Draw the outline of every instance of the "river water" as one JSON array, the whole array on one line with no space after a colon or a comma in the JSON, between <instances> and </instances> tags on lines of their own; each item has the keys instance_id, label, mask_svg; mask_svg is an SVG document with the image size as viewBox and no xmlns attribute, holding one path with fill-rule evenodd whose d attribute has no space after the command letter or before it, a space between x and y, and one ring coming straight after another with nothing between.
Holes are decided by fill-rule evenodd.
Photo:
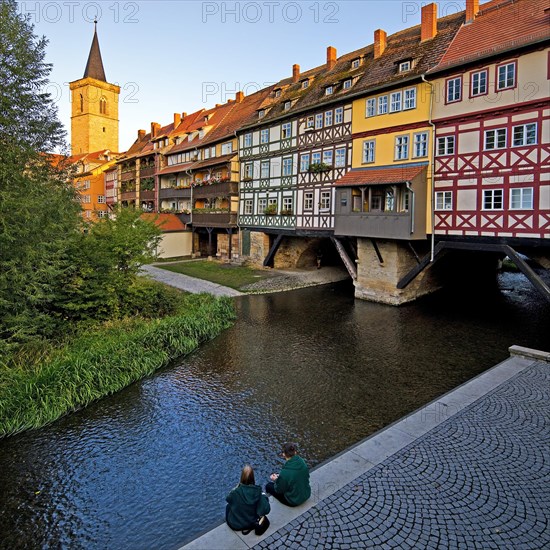
<instances>
[{"instance_id":1,"label":"river water","mask_svg":"<svg viewBox=\"0 0 550 550\"><path fill-rule=\"evenodd\" d=\"M270 295L237 298L238 320L233 327L191 355L124 390L43 429L0 441L0 548L9 550L30 548L172 550L224 519L224 495L236 484L244 462L254 465L257 482L266 483L269 474L280 469L279 447L286 440L296 440L305 459L313 466L508 357L508 347L514 344L549 350L550 309L520 274L501 274L500 289L475 295L470 291L441 293L399 308L354 300L351 284L343 283Z\"/></svg>"}]
</instances>

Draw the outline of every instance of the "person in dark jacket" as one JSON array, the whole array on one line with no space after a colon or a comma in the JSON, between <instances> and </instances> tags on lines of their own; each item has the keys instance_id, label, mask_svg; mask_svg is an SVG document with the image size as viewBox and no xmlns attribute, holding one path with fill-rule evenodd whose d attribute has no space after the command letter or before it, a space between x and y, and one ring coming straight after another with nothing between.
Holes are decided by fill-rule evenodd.
<instances>
[{"instance_id":1,"label":"person in dark jacket","mask_svg":"<svg viewBox=\"0 0 550 550\"><path fill-rule=\"evenodd\" d=\"M267 515L270 511L270 506L268 498L262 491L261 487L255 484L254 471L250 465L245 465L241 473L240 483L227 495L226 499L227 503L226 510L226 523L234 530L249 530L254 529L255 522L262 516Z\"/></svg>"},{"instance_id":2,"label":"person in dark jacket","mask_svg":"<svg viewBox=\"0 0 550 550\"><path fill-rule=\"evenodd\" d=\"M294 443L285 443L282 448L282 455L285 459L285 463L279 474L273 474L270 476L271 482L267 483L266 488L266 492L272 495L285 505L292 506L298 506L307 500L311 495L311 490L309 480L309 469L306 463L297 453L297 445Z\"/></svg>"}]
</instances>

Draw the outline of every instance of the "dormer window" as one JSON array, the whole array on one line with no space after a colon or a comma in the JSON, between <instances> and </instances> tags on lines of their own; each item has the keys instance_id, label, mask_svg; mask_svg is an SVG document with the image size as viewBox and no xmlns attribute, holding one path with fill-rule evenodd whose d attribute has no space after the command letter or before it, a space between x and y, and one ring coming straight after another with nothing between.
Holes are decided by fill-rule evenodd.
<instances>
[{"instance_id":1,"label":"dormer window","mask_svg":"<svg viewBox=\"0 0 550 550\"><path fill-rule=\"evenodd\" d=\"M306 80L302 81L302 89L305 89L309 87L309 80Z\"/></svg>"},{"instance_id":2,"label":"dormer window","mask_svg":"<svg viewBox=\"0 0 550 550\"><path fill-rule=\"evenodd\" d=\"M204 129L200 129L198 135L200 140L201 139L203 138L205 133Z\"/></svg>"},{"instance_id":3,"label":"dormer window","mask_svg":"<svg viewBox=\"0 0 550 550\"><path fill-rule=\"evenodd\" d=\"M353 59L351 65L352 65L352 69L356 69L359 68L360 64L361 64L361 60L359 59Z\"/></svg>"},{"instance_id":4,"label":"dormer window","mask_svg":"<svg viewBox=\"0 0 550 550\"><path fill-rule=\"evenodd\" d=\"M291 103L290 101L286 101L284 104L284 110L289 110L291 107Z\"/></svg>"},{"instance_id":5,"label":"dormer window","mask_svg":"<svg viewBox=\"0 0 550 550\"><path fill-rule=\"evenodd\" d=\"M345 90L350 89L352 85L352 80L350 79L348 79L343 82L343 89Z\"/></svg>"},{"instance_id":6,"label":"dormer window","mask_svg":"<svg viewBox=\"0 0 550 550\"><path fill-rule=\"evenodd\" d=\"M325 95L332 95L334 90L334 88L331 84L331 86L327 86L325 89Z\"/></svg>"},{"instance_id":7,"label":"dormer window","mask_svg":"<svg viewBox=\"0 0 550 550\"><path fill-rule=\"evenodd\" d=\"M412 67L412 62L411 60L407 60L399 63L399 70L398 68L399 73L410 71Z\"/></svg>"},{"instance_id":8,"label":"dormer window","mask_svg":"<svg viewBox=\"0 0 550 550\"><path fill-rule=\"evenodd\" d=\"M281 89L277 89L276 91L275 89L275 97L278 98L281 96L282 92L282 90Z\"/></svg>"},{"instance_id":9,"label":"dormer window","mask_svg":"<svg viewBox=\"0 0 550 550\"><path fill-rule=\"evenodd\" d=\"M262 109L258 111L258 118L260 119L265 117L265 111L266 110Z\"/></svg>"}]
</instances>

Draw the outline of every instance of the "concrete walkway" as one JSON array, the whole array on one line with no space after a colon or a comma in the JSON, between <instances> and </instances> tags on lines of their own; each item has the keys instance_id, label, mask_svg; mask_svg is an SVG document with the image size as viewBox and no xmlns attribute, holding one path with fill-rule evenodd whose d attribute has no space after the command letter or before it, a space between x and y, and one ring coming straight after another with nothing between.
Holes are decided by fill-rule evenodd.
<instances>
[{"instance_id":1,"label":"concrete walkway","mask_svg":"<svg viewBox=\"0 0 550 550\"><path fill-rule=\"evenodd\" d=\"M271 498L270 529L261 537L233 532L224 523L183 548L210 550L260 548L355 549L359 548L442 549L521 549L550 548L550 354L513 346L507 360L321 465L311 472L313 498L298 508L286 508Z\"/></svg>"},{"instance_id":2,"label":"concrete walkway","mask_svg":"<svg viewBox=\"0 0 550 550\"><path fill-rule=\"evenodd\" d=\"M182 274L169 271L148 264L141 267L142 271L152 278L158 281L179 289L193 293L209 293L218 296L240 296L242 293L234 289L204 280L192 277Z\"/></svg>"}]
</instances>

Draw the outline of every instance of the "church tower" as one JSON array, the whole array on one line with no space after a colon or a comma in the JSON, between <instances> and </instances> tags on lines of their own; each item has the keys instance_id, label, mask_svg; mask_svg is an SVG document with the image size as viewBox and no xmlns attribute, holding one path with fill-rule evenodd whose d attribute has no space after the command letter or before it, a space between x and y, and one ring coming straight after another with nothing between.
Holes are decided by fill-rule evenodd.
<instances>
[{"instance_id":1,"label":"church tower","mask_svg":"<svg viewBox=\"0 0 550 550\"><path fill-rule=\"evenodd\" d=\"M91 47L83 78L70 83L72 107L71 118L71 151L74 155L108 149L113 153L118 152L119 140L118 104L120 91L120 87L107 82L101 56L97 34L97 28L95 28Z\"/></svg>"}]
</instances>

